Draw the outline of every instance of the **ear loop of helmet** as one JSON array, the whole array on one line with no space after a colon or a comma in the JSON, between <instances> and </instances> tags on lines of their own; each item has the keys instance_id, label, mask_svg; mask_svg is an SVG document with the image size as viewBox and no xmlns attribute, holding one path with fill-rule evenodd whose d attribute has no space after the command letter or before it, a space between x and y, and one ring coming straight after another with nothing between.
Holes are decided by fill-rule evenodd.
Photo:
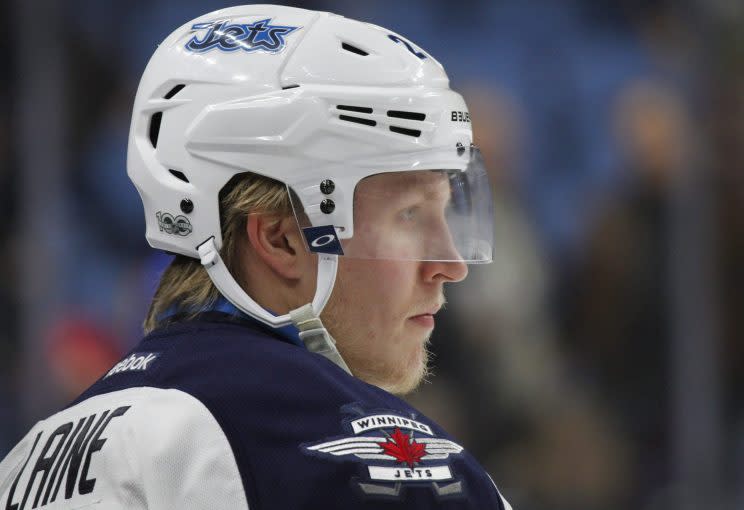
<instances>
[{"instance_id":1,"label":"ear loop of helmet","mask_svg":"<svg viewBox=\"0 0 744 510\"><path fill-rule=\"evenodd\" d=\"M269 326L276 328L293 324L300 330L300 337L310 351L323 355L348 373L351 373L336 347L335 342L323 325L319 317L330 297L335 283L338 263L337 254L319 254L316 291L312 302L281 316L274 316L253 300L238 284L229 272L219 254L213 236L197 247L201 262L214 284L223 296L241 311Z\"/></svg>"}]
</instances>

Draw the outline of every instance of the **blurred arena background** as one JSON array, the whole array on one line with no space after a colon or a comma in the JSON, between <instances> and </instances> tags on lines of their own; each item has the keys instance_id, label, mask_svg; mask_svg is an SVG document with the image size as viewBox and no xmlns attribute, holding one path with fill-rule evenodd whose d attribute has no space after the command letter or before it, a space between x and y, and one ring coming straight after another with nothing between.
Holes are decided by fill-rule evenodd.
<instances>
[{"instance_id":1,"label":"blurred arena background","mask_svg":"<svg viewBox=\"0 0 744 510\"><path fill-rule=\"evenodd\" d=\"M739 0L381 0L310 0L291 2L295 6L332 11L398 31L437 57L468 101L478 141L489 165L497 203L495 264L471 268L469 281L451 288L433 340L436 376L410 399L462 441L488 469L516 510L744 509L744 48L744 3ZM130 111L140 74L155 47L171 30L196 16L230 4L208 0L8 0L0 4L0 46L6 62L0 69L0 238L3 251L0 294L0 459L34 421L67 403L135 343L158 274L169 258L146 247L140 200L126 176L125 160Z\"/></svg>"}]
</instances>

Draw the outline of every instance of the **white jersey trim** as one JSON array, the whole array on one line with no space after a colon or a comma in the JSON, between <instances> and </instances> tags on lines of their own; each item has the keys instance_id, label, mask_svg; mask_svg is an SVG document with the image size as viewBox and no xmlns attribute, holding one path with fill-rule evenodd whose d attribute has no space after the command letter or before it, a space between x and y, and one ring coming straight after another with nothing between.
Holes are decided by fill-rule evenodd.
<instances>
[{"instance_id":1,"label":"white jersey trim","mask_svg":"<svg viewBox=\"0 0 744 510\"><path fill-rule=\"evenodd\" d=\"M68 510L93 505L110 510L249 510L239 469L228 440L215 418L201 401L181 390L140 387L117 391L93 397L37 423L25 437L0 464L0 508L17 504L19 509L27 510L46 501L49 508Z\"/></svg>"}]
</instances>

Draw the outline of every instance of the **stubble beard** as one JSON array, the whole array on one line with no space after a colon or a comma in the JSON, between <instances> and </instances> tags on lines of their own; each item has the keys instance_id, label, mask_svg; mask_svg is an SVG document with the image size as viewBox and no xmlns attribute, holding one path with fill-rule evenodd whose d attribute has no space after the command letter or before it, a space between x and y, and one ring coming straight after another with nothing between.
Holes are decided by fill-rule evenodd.
<instances>
[{"instance_id":1,"label":"stubble beard","mask_svg":"<svg viewBox=\"0 0 744 510\"><path fill-rule=\"evenodd\" d=\"M422 347L422 361L400 381L387 387L381 386L387 391L395 395L402 396L406 395L414 391L423 383L429 382L432 375L431 362L433 355L429 347L431 333L426 338Z\"/></svg>"},{"instance_id":2,"label":"stubble beard","mask_svg":"<svg viewBox=\"0 0 744 510\"><path fill-rule=\"evenodd\" d=\"M431 362L433 355L429 347L431 334L430 332L422 342L420 353L416 357L421 359L414 365L402 370L400 366L384 362L373 363L369 358L369 353L362 346L351 344L343 340L337 341L337 347L342 357L350 368L352 375L367 383L378 387L394 395L402 396L410 393L416 389L421 383L429 381L432 375Z\"/></svg>"},{"instance_id":3,"label":"stubble beard","mask_svg":"<svg viewBox=\"0 0 744 510\"><path fill-rule=\"evenodd\" d=\"M369 345L370 339L374 339L380 332L371 324L367 323L350 329L343 312L345 299L341 297L337 303L331 302L322 315L322 320L326 328L336 341L336 347L349 368L353 376L367 383L399 396L411 393L423 382L428 382L432 376L431 362L433 355L429 347L433 330L429 331L424 338L415 339L421 343L416 353L417 361L414 365L410 360L405 368L387 359L372 359ZM440 301L444 302L443 294Z\"/></svg>"}]
</instances>

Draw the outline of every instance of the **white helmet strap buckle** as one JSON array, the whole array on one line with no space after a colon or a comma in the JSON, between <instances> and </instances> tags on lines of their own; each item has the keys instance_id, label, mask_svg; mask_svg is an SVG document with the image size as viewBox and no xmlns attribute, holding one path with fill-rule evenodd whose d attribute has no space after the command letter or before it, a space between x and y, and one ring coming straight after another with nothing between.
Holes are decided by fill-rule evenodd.
<instances>
[{"instance_id":1,"label":"white helmet strap buckle","mask_svg":"<svg viewBox=\"0 0 744 510\"><path fill-rule=\"evenodd\" d=\"M319 317L315 315L311 304L307 304L289 312L293 323L300 331L299 335L302 340L309 351L317 353L325 357L351 375L350 369L341 356L335 345L335 341L325 328Z\"/></svg>"}]
</instances>

